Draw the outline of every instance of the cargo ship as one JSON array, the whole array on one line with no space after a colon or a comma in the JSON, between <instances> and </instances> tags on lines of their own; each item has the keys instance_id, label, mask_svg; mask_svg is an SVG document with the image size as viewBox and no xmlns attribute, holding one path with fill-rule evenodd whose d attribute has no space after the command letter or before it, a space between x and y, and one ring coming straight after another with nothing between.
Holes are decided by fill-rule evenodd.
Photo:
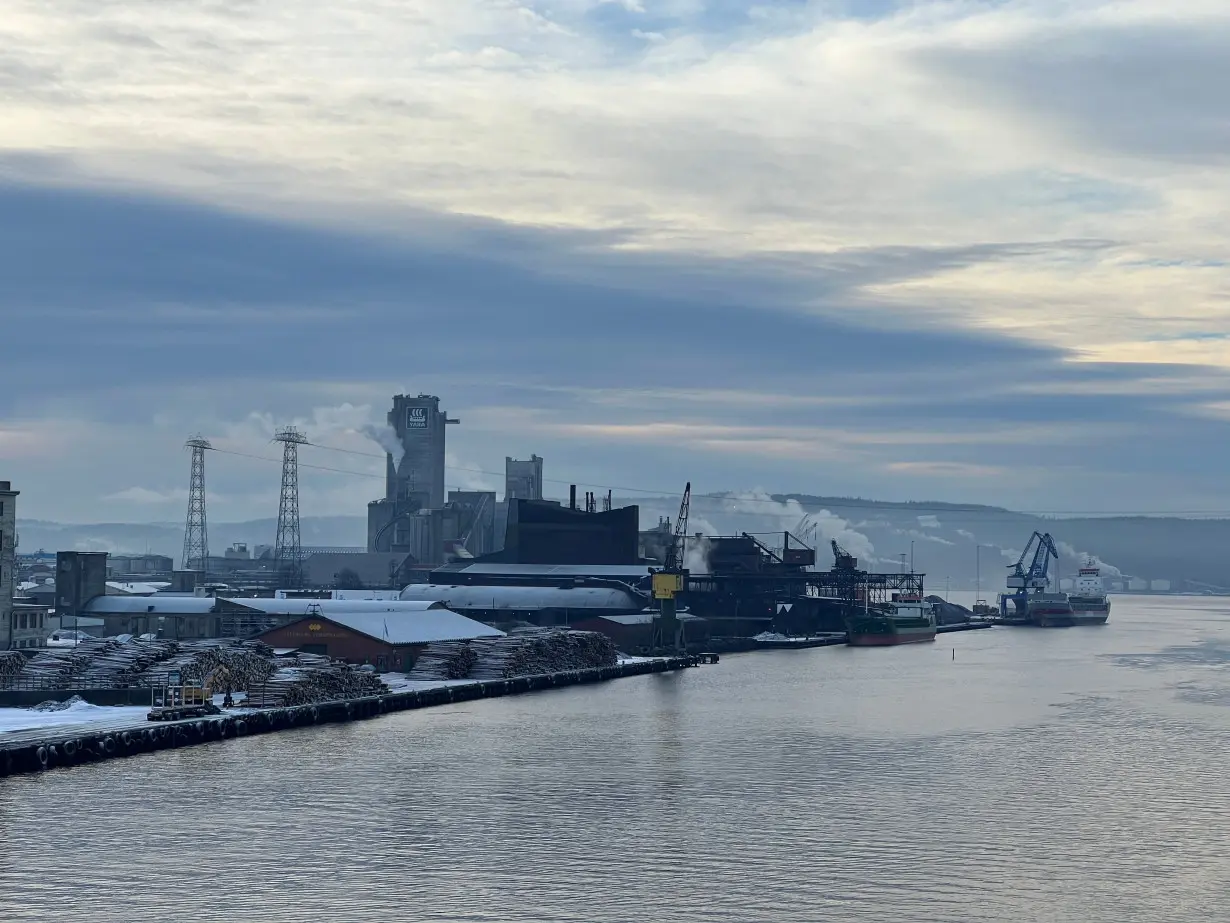
<instances>
[{"instance_id":1,"label":"cargo ship","mask_svg":"<svg viewBox=\"0 0 1230 923\"><path fill-rule=\"evenodd\" d=\"M1072 592L1069 596L1069 602L1073 612L1073 617L1075 625L1098 625L1107 623L1110 612L1110 601L1106 595L1100 569L1093 561L1088 561L1079 570Z\"/></svg>"},{"instance_id":2,"label":"cargo ship","mask_svg":"<svg viewBox=\"0 0 1230 923\"><path fill-rule=\"evenodd\" d=\"M1067 593L1036 592L1030 594L1028 598L1027 611L1029 622L1040 627L1067 627L1076 624L1072 606Z\"/></svg>"},{"instance_id":3,"label":"cargo ship","mask_svg":"<svg viewBox=\"0 0 1230 923\"><path fill-rule=\"evenodd\" d=\"M885 646L916 642L933 641L936 636L936 620L932 605L924 600L911 598L902 598L881 605L874 609L866 608L848 619L847 642L853 646Z\"/></svg>"}]
</instances>

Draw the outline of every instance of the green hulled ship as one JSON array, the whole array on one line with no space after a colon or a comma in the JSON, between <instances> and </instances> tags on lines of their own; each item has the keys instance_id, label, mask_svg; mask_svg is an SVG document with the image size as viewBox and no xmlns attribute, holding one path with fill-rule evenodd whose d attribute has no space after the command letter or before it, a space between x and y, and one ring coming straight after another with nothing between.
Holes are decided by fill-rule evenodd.
<instances>
[{"instance_id":1,"label":"green hulled ship","mask_svg":"<svg viewBox=\"0 0 1230 923\"><path fill-rule=\"evenodd\" d=\"M905 599L883 604L854 613L847 620L848 644L855 646L884 646L915 642L932 641L936 635L936 620L931 604L923 600Z\"/></svg>"}]
</instances>

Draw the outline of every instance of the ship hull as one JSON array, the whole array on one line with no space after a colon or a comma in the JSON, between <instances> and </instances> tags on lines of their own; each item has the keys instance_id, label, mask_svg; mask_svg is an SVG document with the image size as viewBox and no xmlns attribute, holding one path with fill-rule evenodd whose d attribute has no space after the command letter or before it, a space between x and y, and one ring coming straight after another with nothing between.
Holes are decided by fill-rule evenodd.
<instances>
[{"instance_id":1,"label":"ship hull","mask_svg":"<svg viewBox=\"0 0 1230 923\"><path fill-rule=\"evenodd\" d=\"M934 641L936 634L935 629L929 632L909 633L901 633L897 632L884 634L866 633L851 633L848 638L848 645L853 646L865 646L869 647L890 646L911 643Z\"/></svg>"},{"instance_id":2,"label":"ship hull","mask_svg":"<svg viewBox=\"0 0 1230 923\"><path fill-rule=\"evenodd\" d=\"M1047 593L1032 595L1028 603L1028 618L1032 624L1042 627L1072 627L1075 623L1074 612L1067 594Z\"/></svg>"},{"instance_id":3,"label":"ship hull","mask_svg":"<svg viewBox=\"0 0 1230 923\"><path fill-rule=\"evenodd\" d=\"M1093 625L1103 625L1107 623L1109 616L1109 612L1077 612L1073 614L1073 624L1078 626Z\"/></svg>"},{"instance_id":4,"label":"ship hull","mask_svg":"<svg viewBox=\"0 0 1230 923\"><path fill-rule=\"evenodd\" d=\"M1079 625L1101 625L1107 623L1110 613L1110 600L1104 597L1091 597L1087 598L1073 597L1069 600L1073 611L1074 624Z\"/></svg>"},{"instance_id":5,"label":"ship hull","mask_svg":"<svg viewBox=\"0 0 1230 923\"><path fill-rule=\"evenodd\" d=\"M1066 612L1039 612L1030 614L1030 622L1040 627L1071 627L1077 624L1075 615L1071 611Z\"/></svg>"},{"instance_id":6,"label":"ship hull","mask_svg":"<svg viewBox=\"0 0 1230 923\"><path fill-rule=\"evenodd\" d=\"M918 619L903 623L889 618L865 618L853 619L849 624L847 635L848 644L852 646L886 646L933 641L937 635L935 623L931 620Z\"/></svg>"}]
</instances>

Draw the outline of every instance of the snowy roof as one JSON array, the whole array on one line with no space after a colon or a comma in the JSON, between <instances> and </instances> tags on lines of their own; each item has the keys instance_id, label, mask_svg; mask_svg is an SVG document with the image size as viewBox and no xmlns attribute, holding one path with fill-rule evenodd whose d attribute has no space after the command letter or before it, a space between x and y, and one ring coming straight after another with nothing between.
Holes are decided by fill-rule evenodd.
<instances>
[{"instance_id":1,"label":"snowy roof","mask_svg":"<svg viewBox=\"0 0 1230 923\"><path fill-rule=\"evenodd\" d=\"M503 632L444 608L433 608L414 612L362 613L333 613L319 616L325 620L340 625L373 638L397 645L473 639L474 638L504 636Z\"/></svg>"},{"instance_id":2,"label":"snowy roof","mask_svg":"<svg viewBox=\"0 0 1230 923\"><path fill-rule=\"evenodd\" d=\"M338 613L364 614L371 613L418 613L429 609L444 608L441 603L433 601L284 599L260 598L217 598L205 596L177 596L158 594L150 597L119 596L111 595L97 597L89 602L83 611L91 615L147 615L174 616L211 614L219 602L272 615L293 616L315 614L331 618Z\"/></svg>"},{"instance_id":3,"label":"snowy roof","mask_svg":"<svg viewBox=\"0 0 1230 923\"><path fill-rule=\"evenodd\" d=\"M170 582L130 582L106 581L108 592L114 591L116 595L144 596L150 596L169 586Z\"/></svg>"},{"instance_id":4,"label":"snowy roof","mask_svg":"<svg viewBox=\"0 0 1230 923\"><path fill-rule=\"evenodd\" d=\"M203 615L211 612L216 602L215 598L191 596L130 596L106 595L93 598L84 608L83 612L94 616L130 614L134 615Z\"/></svg>"},{"instance_id":5,"label":"snowy roof","mask_svg":"<svg viewBox=\"0 0 1230 923\"><path fill-rule=\"evenodd\" d=\"M597 565L535 564L484 563L478 562L461 566L456 564L444 566L435 572L443 575L451 573L478 575L557 577L561 578L588 576L615 578L636 578L647 577L649 573L649 564Z\"/></svg>"},{"instance_id":6,"label":"snowy roof","mask_svg":"<svg viewBox=\"0 0 1230 923\"><path fill-rule=\"evenodd\" d=\"M637 612L644 607L644 599L618 588L584 586L576 587L502 586L417 584L408 586L402 592L402 600L440 600L451 609L503 609L523 611L545 609L589 609L622 612Z\"/></svg>"},{"instance_id":7,"label":"snowy roof","mask_svg":"<svg viewBox=\"0 0 1230 923\"><path fill-rule=\"evenodd\" d=\"M635 614L619 615L607 615L597 617L603 620L623 625L638 625L651 624L657 614L656 612L644 612ZM680 621L691 621L700 620L700 618L686 613L677 613L676 618Z\"/></svg>"},{"instance_id":8,"label":"snowy roof","mask_svg":"<svg viewBox=\"0 0 1230 923\"><path fill-rule=\"evenodd\" d=\"M308 599L236 598L225 601L273 615L303 615L316 614L333 619L336 614L413 613L445 608L443 603L435 600L367 599Z\"/></svg>"}]
</instances>

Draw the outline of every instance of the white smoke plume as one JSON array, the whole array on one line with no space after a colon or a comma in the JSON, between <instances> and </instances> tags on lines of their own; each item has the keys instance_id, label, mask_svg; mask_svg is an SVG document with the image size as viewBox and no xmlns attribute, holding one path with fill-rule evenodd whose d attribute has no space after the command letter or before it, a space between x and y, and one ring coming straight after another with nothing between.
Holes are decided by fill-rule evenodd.
<instances>
[{"instance_id":1,"label":"white smoke plume","mask_svg":"<svg viewBox=\"0 0 1230 923\"><path fill-rule=\"evenodd\" d=\"M921 528L933 529L937 529L941 527L938 517L934 515L924 515L916 517Z\"/></svg>"},{"instance_id":2,"label":"white smoke plume","mask_svg":"<svg viewBox=\"0 0 1230 923\"><path fill-rule=\"evenodd\" d=\"M746 525L735 531L788 531L800 538L804 537L801 533L814 531L816 544L825 545L834 540L855 557L867 562L875 560L873 544L867 536L855 530L848 521L826 510L808 512L794 498L783 502L775 500L763 489L725 495L722 506L728 511L743 514L750 520L760 518L761 524Z\"/></svg>"},{"instance_id":3,"label":"white smoke plume","mask_svg":"<svg viewBox=\"0 0 1230 923\"><path fill-rule=\"evenodd\" d=\"M387 424L374 425L368 424L359 428L358 432L374 441L392 456L395 469L399 466L404 455L404 449L394 429Z\"/></svg>"},{"instance_id":4,"label":"white smoke plume","mask_svg":"<svg viewBox=\"0 0 1230 923\"><path fill-rule=\"evenodd\" d=\"M710 543L707 536L692 534L686 539L684 561L684 566L691 574L709 574L709 562Z\"/></svg>"},{"instance_id":5,"label":"white smoke plume","mask_svg":"<svg viewBox=\"0 0 1230 923\"><path fill-rule=\"evenodd\" d=\"M1056 543L1056 548L1063 557L1074 559L1078 565L1084 565L1086 561L1090 561L1099 568L1103 577L1122 577L1123 575L1120 569L1102 560L1096 555L1085 552L1078 552L1075 547L1065 542L1060 541Z\"/></svg>"}]
</instances>

